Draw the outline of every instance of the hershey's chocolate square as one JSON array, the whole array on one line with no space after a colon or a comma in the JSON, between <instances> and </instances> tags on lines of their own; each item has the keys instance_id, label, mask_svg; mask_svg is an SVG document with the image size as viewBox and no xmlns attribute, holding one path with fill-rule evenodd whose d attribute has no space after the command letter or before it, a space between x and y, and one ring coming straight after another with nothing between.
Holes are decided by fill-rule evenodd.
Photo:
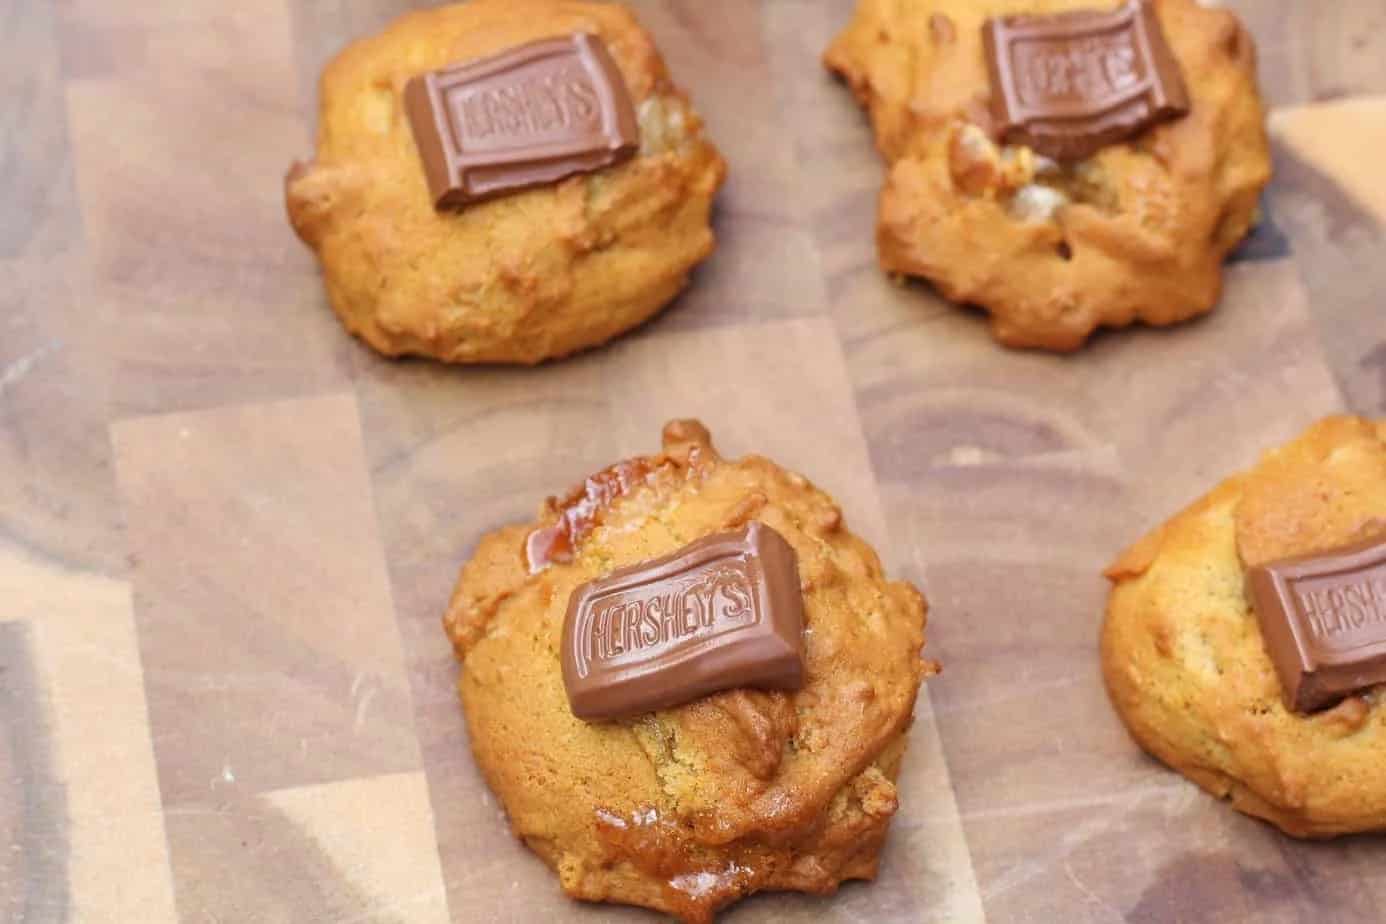
<instances>
[{"instance_id":1,"label":"hershey's chocolate square","mask_svg":"<svg viewBox=\"0 0 1386 924\"><path fill-rule=\"evenodd\" d=\"M796 689L803 682L803 603L795 552L785 539L769 527L754 521L739 531L707 536L668 556L628 567L577 588L570 598L562 635L562 672L573 714L584 720L619 718L687 702L716 691L737 687Z\"/></svg>"},{"instance_id":2,"label":"hershey's chocolate square","mask_svg":"<svg viewBox=\"0 0 1386 924\"><path fill-rule=\"evenodd\" d=\"M1281 681L1288 707L1306 714L1351 694L1386 681L1386 537L1325 553L1291 558L1251 569L1248 575L1248 589L1268 652Z\"/></svg>"},{"instance_id":3,"label":"hershey's chocolate square","mask_svg":"<svg viewBox=\"0 0 1386 924\"><path fill-rule=\"evenodd\" d=\"M633 105L619 69L599 37L584 32L530 43L485 59L419 75L406 84L404 102L436 209L456 208L499 195L611 166L633 157L639 146L639 129Z\"/></svg>"},{"instance_id":4,"label":"hershey's chocolate square","mask_svg":"<svg viewBox=\"0 0 1386 924\"><path fill-rule=\"evenodd\" d=\"M1160 121L1188 113L1190 102L1177 62L1165 38L1154 6L1146 0L1132 0L1113 11L1079 11L1047 16L1015 16L989 19L983 28L992 92L992 109L1006 141L1024 144L1044 155L1064 161L1086 158L1105 146L1124 140Z\"/></svg>"}]
</instances>

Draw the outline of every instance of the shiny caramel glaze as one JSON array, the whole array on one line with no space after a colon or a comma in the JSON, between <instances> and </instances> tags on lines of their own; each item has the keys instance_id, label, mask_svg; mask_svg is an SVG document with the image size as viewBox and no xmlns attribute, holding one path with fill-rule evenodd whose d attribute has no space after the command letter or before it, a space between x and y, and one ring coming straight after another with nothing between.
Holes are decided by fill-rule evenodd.
<instances>
[{"instance_id":1,"label":"shiny caramel glaze","mask_svg":"<svg viewBox=\"0 0 1386 924\"><path fill-rule=\"evenodd\" d=\"M526 537L525 552L530 572L537 572L555 562L571 562L576 547L596 526L605 510L616 500L633 490L650 472L650 465L645 459L638 458L618 463L590 476L581 484L572 489L562 501L551 500L549 505L557 514L557 522L534 530Z\"/></svg>"}]
</instances>

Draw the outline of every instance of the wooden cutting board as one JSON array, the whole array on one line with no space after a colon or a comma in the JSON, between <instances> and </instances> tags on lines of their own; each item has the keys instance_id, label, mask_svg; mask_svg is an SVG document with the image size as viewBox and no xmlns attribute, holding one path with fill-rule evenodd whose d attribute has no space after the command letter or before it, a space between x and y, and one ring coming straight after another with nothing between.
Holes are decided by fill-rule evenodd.
<instances>
[{"instance_id":1,"label":"wooden cutting board","mask_svg":"<svg viewBox=\"0 0 1386 924\"><path fill-rule=\"evenodd\" d=\"M759 896L726 916L729 921L1377 921L1386 902L1386 840L1300 845L1221 806L1135 750L1104 699L1095 656L1105 564L1118 549L1261 451L1329 411L1386 412L1386 4L1380 0L1237 0L1259 40L1279 170L1259 230L1230 268L1225 302L1211 318L1171 330L1105 334L1074 358L1007 352L992 344L978 315L947 307L922 286L890 284L873 264L873 209L881 172L862 114L817 64L822 47L850 13L848 0L654 0L637 4L733 165L716 221L722 248L668 314L609 348L539 370L464 370L379 359L344 335L327 309L314 263L283 221L280 178L289 161L310 151L316 74L332 52L411 5L401 0L0 1L0 118L0 894L0 919L33 922L301 922L644 921L648 914L570 904L550 874L515 842L470 760L440 616L459 565L483 531L528 514L540 499L617 457L654 448L666 418L700 415L726 453L765 452L831 490L895 572L923 583L933 603L929 652L947 666L921 699L902 784L903 800L877 884L847 886L835 899Z\"/></svg>"}]
</instances>

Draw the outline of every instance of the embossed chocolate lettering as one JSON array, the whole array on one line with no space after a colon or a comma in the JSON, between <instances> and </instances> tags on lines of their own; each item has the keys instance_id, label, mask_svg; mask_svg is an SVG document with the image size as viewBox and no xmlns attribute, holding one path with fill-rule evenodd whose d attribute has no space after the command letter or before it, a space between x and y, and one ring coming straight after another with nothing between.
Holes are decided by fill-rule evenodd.
<instances>
[{"instance_id":1,"label":"embossed chocolate lettering","mask_svg":"<svg viewBox=\"0 0 1386 924\"><path fill-rule=\"evenodd\" d=\"M1295 594L1311 631L1315 637L1333 637L1371 623L1386 623L1386 577L1367 575L1359 581L1339 587L1317 588L1295 588Z\"/></svg>"},{"instance_id":2,"label":"embossed chocolate lettering","mask_svg":"<svg viewBox=\"0 0 1386 924\"><path fill-rule=\"evenodd\" d=\"M531 43L490 58L416 76L405 86L404 102L434 202L437 208L454 208L494 196L614 165L634 156L640 142L634 108L620 72L600 38L580 32L570 36Z\"/></svg>"},{"instance_id":3,"label":"embossed chocolate lettering","mask_svg":"<svg viewBox=\"0 0 1386 924\"><path fill-rule=\"evenodd\" d=\"M459 145L465 148L469 141L482 142L499 133L514 141L523 141L559 129L567 130L576 126L587 132L599 127L599 98L590 76L575 65L567 65L560 72L548 75L531 75L513 86L466 88L449 96L454 122L459 128Z\"/></svg>"},{"instance_id":4,"label":"embossed chocolate lettering","mask_svg":"<svg viewBox=\"0 0 1386 924\"><path fill-rule=\"evenodd\" d=\"M988 20L983 29L992 89L992 110L1007 141L1028 145L1041 154L1058 159L1081 159L1108 145L1132 137L1157 122L1188 113L1189 100L1177 62L1166 41L1154 6L1147 0L1132 0L1114 11L1080 11L1047 16L1012 16Z\"/></svg>"},{"instance_id":5,"label":"embossed chocolate lettering","mask_svg":"<svg viewBox=\"0 0 1386 924\"><path fill-rule=\"evenodd\" d=\"M615 718L681 703L717 690L740 686L792 688L802 683L802 600L794 552L784 538L755 520L739 531L706 537L669 556L621 570L576 589L570 600L563 631L562 660L564 680L574 714L585 719Z\"/></svg>"},{"instance_id":6,"label":"embossed chocolate lettering","mask_svg":"<svg viewBox=\"0 0 1386 924\"><path fill-rule=\"evenodd\" d=\"M1305 713L1328 705L1346 695L1386 681L1386 537L1332 551L1275 562L1249 571L1248 588L1269 654L1275 666L1291 708Z\"/></svg>"},{"instance_id":7,"label":"embossed chocolate lettering","mask_svg":"<svg viewBox=\"0 0 1386 924\"><path fill-rule=\"evenodd\" d=\"M588 658L609 661L622 654L638 654L647 649L673 644L721 625L741 623L754 617L750 574L733 564L723 564L710 573L693 573L652 588L649 597L616 596L595 605L587 643Z\"/></svg>"}]
</instances>

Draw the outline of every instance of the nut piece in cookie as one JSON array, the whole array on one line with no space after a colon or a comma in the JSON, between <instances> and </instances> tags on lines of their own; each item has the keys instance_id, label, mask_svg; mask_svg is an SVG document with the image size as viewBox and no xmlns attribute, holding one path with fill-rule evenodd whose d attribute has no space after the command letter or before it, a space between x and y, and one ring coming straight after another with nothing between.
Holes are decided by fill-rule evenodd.
<instances>
[{"instance_id":1,"label":"nut piece in cookie","mask_svg":"<svg viewBox=\"0 0 1386 924\"><path fill-rule=\"evenodd\" d=\"M1242 811L1267 820L1296 837L1322 837L1386 829L1386 613L1386 423L1341 416L1322 421L1293 442L1266 455L1256 467L1228 480L1125 552L1106 572L1113 584L1100 646L1104 676L1116 709L1141 747Z\"/></svg>"},{"instance_id":2,"label":"nut piece in cookie","mask_svg":"<svg viewBox=\"0 0 1386 924\"><path fill-rule=\"evenodd\" d=\"M695 922L708 922L717 910L752 892L781 889L829 895L846 879L871 879L897 802L896 784L918 688L931 667L922 658L925 600L910 584L888 580L874 551L850 532L831 497L765 458L723 459L700 423L680 420L665 427L663 451L612 466L562 498L547 500L534 521L485 535L461 575L444 622L461 664L460 690L475 758L508 812L513 831L557 872L563 890L576 899L643 905ZM581 649L602 693L616 691L616 707L584 721L569 698L564 661ZM758 685L730 685L721 657L753 665ZM630 708L632 676L655 698ZM683 685L693 674L718 680L709 686ZM710 654L692 673L680 676L679 668Z\"/></svg>"},{"instance_id":3,"label":"nut piece in cookie","mask_svg":"<svg viewBox=\"0 0 1386 924\"><path fill-rule=\"evenodd\" d=\"M859 0L854 19L825 52L826 65L844 78L868 112L889 171L879 202L877 237L880 262L887 272L929 279L950 300L980 306L990 313L992 334L1008 346L1076 350L1100 326L1169 325L1211 310L1220 296L1223 260L1250 229L1271 168L1251 39L1234 14L1186 0L933 0L907 4L881 0Z\"/></svg>"},{"instance_id":4,"label":"nut piece in cookie","mask_svg":"<svg viewBox=\"0 0 1386 924\"><path fill-rule=\"evenodd\" d=\"M713 251L710 208L726 167L684 94L675 87L650 36L624 6L578 0L476 0L402 16L380 34L354 42L330 63L321 77L317 154L285 177L290 223L320 259L331 305L347 328L385 355L423 355L455 363L536 363L598 345L654 316L682 290L692 269Z\"/></svg>"}]
</instances>

